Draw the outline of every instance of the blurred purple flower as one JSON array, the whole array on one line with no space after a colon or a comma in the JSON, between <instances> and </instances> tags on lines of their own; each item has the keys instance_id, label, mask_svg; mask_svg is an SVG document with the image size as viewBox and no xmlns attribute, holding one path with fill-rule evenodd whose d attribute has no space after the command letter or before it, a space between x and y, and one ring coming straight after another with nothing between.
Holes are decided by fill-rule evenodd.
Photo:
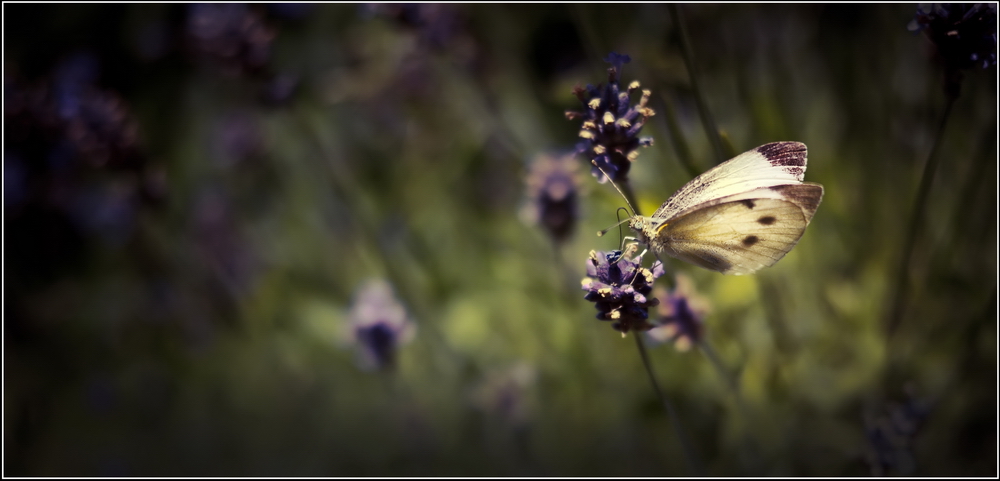
<instances>
[{"instance_id":1,"label":"blurred purple flower","mask_svg":"<svg viewBox=\"0 0 1000 481\"><path fill-rule=\"evenodd\" d=\"M186 30L191 48L199 54L220 64L226 69L235 73L254 74L263 71L270 57L270 48L276 33L257 13L245 4L234 3L189 4Z\"/></svg>"},{"instance_id":2,"label":"blurred purple flower","mask_svg":"<svg viewBox=\"0 0 1000 481\"><path fill-rule=\"evenodd\" d=\"M533 408L530 391L537 378L537 370L528 364L520 363L506 369L490 372L472 393L471 398L473 405L482 411L496 416L505 422L516 427L525 425L531 416Z\"/></svg>"},{"instance_id":3,"label":"blurred purple flower","mask_svg":"<svg viewBox=\"0 0 1000 481\"><path fill-rule=\"evenodd\" d=\"M88 52L82 52L73 55L60 62L56 67L53 76L52 88L55 98L57 111L62 118L69 119L79 115L81 101L87 90L96 84L99 73L99 63L96 57Z\"/></svg>"},{"instance_id":4,"label":"blurred purple flower","mask_svg":"<svg viewBox=\"0 0 1000 481\"><path fill-rule=\"evenodd\" d=\"M577 162L574 155L554 156L538 155L531 165L527 180L529 202L522 213L529 223L541 225L555 242L563 242L569 237L577 220L579 199L578 193L579 187Z\"/></svg>"},{"instance_id":5,"label":"blurred purple flower","mask_svg":"<svg viewBox=\"0 0 1000 481\"><path fill-rule=\"evenodd\" d=\"M4 205L7 209L20 205L26 198L28 193L27 176L28 178L27 170L22 159L17 154L9 153L5 153L3 161L3 183Z\"/></svg>"},{"instance_id":6,"label":"blurred purple flower","mask_svg":"<svg viewBox=\"0 0 1000 481\"><path fill-rule=\"evenodd\" d=\"M911 31L921 31L936 45L941 56L949 66L961 69L980 67L984 69L997 63L997 4L958 4L919 4L914 18L907 27Z\"/></svg>"},{"instance_id":7,"label":"blurred purple flower","mask_svg":"<svg viewBox=\"0 0 1000 481\"><path fill-rule=\"evenodd\" d=\"M271 106L279 106L288 102L299 89L300 79L298 75L286 72L276 75L267 81L262 90L260 95L263 102Z\"/></svg>"},{"instance_id":8,"label":"blurred purple flower","mask_svg":"<svg viewBox=\"0 0 1000 481\"><path fill-rule=\"evenodd\" d=\"M865 432L868 443L865 459L871 470L873 476L886 476L889 472L904 475L912 473L916 467L913 452L913 441L931 411L929 403L917 399L910 387L906 391L906 398L902 403L896 402L886 403L877 414L867 414L864 420Z\"/></svg>"},{"instance_id":9,"label":"blurred purple flower","mask_svg":"<svg viewBox=\"0 0 1000 481\"><path fill-rule=\"evenodd\" d=\"M112 245L121 246L131 237L139 208L138 199L138 187L134 179L116 179L116 181L100 182L93 182L80 186L66 207L72 216L85 230Z\"/></svg>"},{"instance_id":10,"label":"blurred purple flower","mask_svg":"<svg viewBox=\"0 0 1000 481\"><path fill-rule=\"evenodd\" d=\"M603 252L591 251L587 263L587 276L582 281L582 288L587 291L585 299L594 303L598 311L597 319L607 321L614 321L611 327L621 332L623 336L630 331L645 331L655 327L648 322L648 308L658 305L659 301L655 298L648 297L651 293L654 280L664 274L664 270L660 261L654 262L650 269L644 268L637 260L629 259L627 254L620 251Z\"/></svg>"},{"instance_id":11,"label":"blurred purple flower","mask_svg":"<svg viewBox=\"0 0 1000 481\"><path fill-rule=\"evenodd\" d=\"M978 67L985 69L997 63L997 4L922 4L918 7L915 17L907 27L912 31L923 31L927 38L936 46L938 57L944 65L944 90L949 99L959 98L963 76L962 70Z\"/></svg>"},{"instance_id":12,"label":"blurred purple flower","mask_svg":"<svg viewBox=\"0 0 1000 481\"><path fill-rule=\"evenodd\" d=\"M355 343L360 349L360 362L364 368L377 369L391 369L395 367L396 353L399 347L410 341L414 335L416 326L408 317L405 310L395 297L391 284L381 280L370 280L357 290L349 316L349 321L352 328Z\"/></svg>"},{"instance_id":13,"label":"blurred purple flower","mask_svg":"<svg viewBox=\"0 0 1000 481\"><path fill-rule=\"evenodd\" d=\"M194 239L203 264L211 269L216 279L234 299L243 296L252 284L258 271L259 263L251 244L241 230L239 218L232 201L220 187L207 187L199 196L194 207Z\"/></svg>"},{"instance_id":14,"label":"blurred purple flower","mask_svg":"<svg viewBox=\"0 0 1000 481\"><path fill-rule=\"evenodd\" d=\"M97 167L103 166L135 168L140 163L138 143L138 126L131 116L124 101L115 93L93 89L88 91L78 98L77 110L68 116L63 111L66 122L66 135L75 147L77 152L90 164Z\"/></svg>"},{"instance_id":15,"label":"blurred purple flower","mask_svg":"<svg viewBox=\"0 0 1000 481\"><path fill-rule=\"evenodd\" d=\"M25 204L42 203L60 210L85 232L115 245L121 245L130 238L140 206L140 186L137 181L146 171L145 158L138 141L138 125L123 99L115 92L99 89L95 83L99 77L99 66L95 55L84 52L67 57L56 65L49 80L30 87L12 77L5 78L5 145L5 186L11 194L5 197L5 206L25 209ZM128 170L126 175L114 170Z\"/></svg>"},{"instance_id":16,"label":"blurred purple flower","mask_svg":"<svg viewBox=\"0 0 1000 481\"><path fill-rule=\"evenodd\" d=\"M288 20L300 20L311 14L315 11L316 4L308 3L278 2L280 3L268 3L267 8L271 15Z\"/></svg>"},{"instance_id":17,"label":"blurred purple flower","mask_svg":"<svg viewBox=\"0 0 1000 481\"><path fill-rule=\"evenodd\" d=\"M370 3L364 5L362 12L365 16L380 16L395 20L398 24L412 29L416 31L421 41L425 42L433 48L440 49L450 46L454 38L464 33L464 20L455 5L436 3L406 3L402 4L382 3Z\"/></svg>"},{"instance_id":18,"label":"blurred purple flower","mask_svg":"<svg viewBox=\"0 0 1000 481\"><path fill-rule=\"evenodd\" d=\"M565 113L568 120L583 119L579 136L583 139L577 146L577 151L593 161L592 173L601 184L607 180L598 167L616 182L626 181L632 163L639 155L639 147L647 147L653 143L652 137L642 138L638 136L647 118L655 114L647 105L651 91L643 89L641 98L635 106L630 105L631 94L638 90L640 86L638 81L631 82L625 91L621 91L619 84L622 66L631 60L628 56L613 52L604 60L613 65L608 70L608 85L577 87L572 91L584 106L583 112L569 111Z\"/></svg>"},{"instance_id":19,"label":"blurred purple flower","mask_svg":"<svg viewBox=\"0 0 1000 481\"><path fill-rule=\"evenodd\" d=\"M15 79L5 78L5 123L12 127L7 133L7 149L18 151L32 164L44 158L51 170L73 170L79 160L92 167L137 169L144 163L138 137L139 127L125 101L116 92L99 89L95 83L99 75L97 59L87 52L68 57L54 68L51 81L34 87L26 87Z\"/></svg>"},{"instance_id":20,"label":"blurred purple flower","mask_svg":"<svg viewBox=\"0 0 1000 481\"><path fill-rule=\"evenodd\" d=\"M683 274L677 274L675 288L668 293L666 289L658 288L654 291L654 295L661 301L657 309L655 322L656 327L646 332L648 336L655 341L660 343L673 342L676 349L680 351L686 351L701 340L703 335L703 320L709 311L709 305L706 299L696 293L693 282L689 277Z\"/></svg>"},{"instance_id":21,"label":"blurred purple flower","mask_svg":"<svg viewBox=\"0 0 1000 481\"><path fill-rule=\"evenodd\" d=\"M263 134L256 117L247 112L233 112L222 117L215 122L211 143L214 161L222 167L231 167L261 152L264 147Z\"/></svg>"}]
</instances>

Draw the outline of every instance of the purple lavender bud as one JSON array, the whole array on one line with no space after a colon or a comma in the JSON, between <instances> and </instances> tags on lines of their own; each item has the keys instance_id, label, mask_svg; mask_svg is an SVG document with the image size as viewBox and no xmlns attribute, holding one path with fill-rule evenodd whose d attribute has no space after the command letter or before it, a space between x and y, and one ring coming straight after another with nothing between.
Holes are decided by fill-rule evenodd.
<instances>
[{"instance_id":1,"label":"purple lavender bud","mask_svg":"<svg viewBox=\"0 0 1000 481\"><path fill-rule=\"evenodd\" d=\"M190 47L198 54L235 73L257 74L263 71L270 57L271 44L276 34L274 29L265 23L259 14L245 4L233 3L189 4L186 31Z\"/></svg>"},{"instance_id":2,"label":"purple lavender bud","mask_svg":"<svg viewBox=\"0 0 1000 481\"><path fill-rule=\"evenodd\" d=\"M923 4L918 7L914 18L907 27L911 31L922 31L936 46L941 56L950 68L967 69L978 67L985 69L997 63L997 4L930 4L929 7Z\"/></svg>"},{"instance_id":3,"label":"purple lavender bud","mask_svg":"<svg viewBox=\"0 0 1000 481\"><path fill-rule=\"evenodd\" d=\"M654 280L665 272L660 261L655 262L650 269L644 268L636 259L630 259L619 251L601 252L591 251L586 266L588 275L582 281L582 289L588 291L584 298L595 303L598 313L596 317L600 320L613 321L612 327L624 334L630 331L646 331L654 326L648 322L648 309L659 304L657 299L648 297L651 292Z\"/></svg>"},{"instance_id":4,"label":"purple lavender bud","mask_svg":"<svg viewBox=\"0 0 1000 481\"><path fill-rule=\"evenodd\" d=\"M382 280L370 280L357 291L349 317L353 330L355 341L360 350L361 360L363 367L378 369L391 369L395 366L396 354L399 347L412 339L416 325L408 318L405 310L395 297L391 285Z\"/></svg>"},{"instance_id":5,"label":"purple lavender bud","mask_svg":"<svg viewBox=\"0 0 1000 481\"><path fill-rule=\"evenodd\" d=\"M577 177L577 163L574 154L559 157L547 155L539 155L532 164L527 179L529 201L525 209L525 219L531 223L541 225L556 243L565 241L573 231L578 215L579 195L579 181Z\"/></svg>"},{"instance_id":6,"label":"purple lavender bud","mask_svg":"<svg viewBox=\"0 0 1000 481\"><path fill-rule=\"evenodd\" d=\"M639 83L635 80L623 90L619 86L622 66L630 61L629 56L612 52L605 60L613 65L608 70L608 84L575 88L573 92L585 107L583 111L566 111L566 117L571 120L582 119L580 134L581 140L577 145L577 151L593 161L592 174L603 184L607 179L601 169L616 182L625 181L632 162L639 156L638 148L652 145L652 138L639 138L638 135L647 118L656 113L647 106L650 90L643 90L637 105L630 105L631 94L639 89Z\"/></svg>"},{"instance_id":7,"label":"purple lavender bud","mask_svg":"<svg viewBox=\"0 0 1000 481\"><path fill-rule=\"evenodd\" d=\"M672 342L678 350L685 351L702 340L704 333L703 320L709 311L709 305L707 300L696 293L692 280L687 275L679 274L676 277L676 287L668 293L665 289L656 289L655 294L662 300L658 307L655 320L656 326L647 332L648 336L656 342Z\"/></svg>"}]
</instances>

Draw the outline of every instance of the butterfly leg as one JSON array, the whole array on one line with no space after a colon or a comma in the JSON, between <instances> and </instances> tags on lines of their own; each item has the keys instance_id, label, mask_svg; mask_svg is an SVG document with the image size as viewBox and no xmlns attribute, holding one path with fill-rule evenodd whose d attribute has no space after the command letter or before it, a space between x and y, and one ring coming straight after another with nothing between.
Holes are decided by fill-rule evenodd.
<instances>
[{"instance_id":1,"label":"butterfly leg","mask_svg":"<svg viewBox=\"0 0 1000 481\"><path fill-rule=\"evenodd\" d=\"M640 243L638 242L633 242L628 245L619 257L618 260L624 257L627 258L637 250ZM648 249L644 249L636 258L640 268L643 256L648 252ZM636 267L634 276L629 282L629 284L633 284L639 273L640 269Z\"/></svg>"},{"instance_id":2,"label":"butterfly leg","mask_svg":"<svg viewBox=\"0 0 1000 481\"><path fill-rule=\"evenodd\" d=\"M636 241L630 244L625 248L624 252L628 254L633 254L637 250L640 243ZM641 265L641 260L648 251L648 249L645 249L635 257ZM630 238L634 240L636 238Z\"/></svg>"},{"instance_id":3,"label":"butterfly leg","mask_svg":"<svg viewBox=\"0 0 1000 481\"><path fill-rule=\"evenodd\" d=\"M617 263L620 259L625 258L629 258L637 249L638 242L634 242L626 246L623 244L621 249L617 251L618 255L612 263L612 264ZM643 255L645 252L643 250Z\"/></svg>"},{"instance_id":4,"label":"butterfly leg","mask_svg":"<svg viewBox=\"0 0 1000 481\"><path fill-rule=\"evenodd\" d=\"M631 236L630 236L623 237L620 247L620 250L625 251L625 244L630 241L634 242L638 242L638 238Z\"/></svg>"}]
</instances>

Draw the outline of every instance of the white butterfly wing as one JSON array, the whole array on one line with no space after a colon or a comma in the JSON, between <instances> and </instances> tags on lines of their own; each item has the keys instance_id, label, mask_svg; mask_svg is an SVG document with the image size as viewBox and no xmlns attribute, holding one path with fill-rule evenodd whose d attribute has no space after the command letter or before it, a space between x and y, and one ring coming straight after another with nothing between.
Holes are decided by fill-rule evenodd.
<instances>
[{"instance_id":1,"label":"white butterfly wing","mask_svg":"<svg viewBox=\"0 0 1000 481\"><path fill-rule=\"evenodd\" d=\"M668 219L713 200L754 190L781 185L798 184L803 181L807 160L807 149L805 144L798 142L774 142L754 148L708 170L683 186L663 204L651 217L659 219Z\"/></svg>"},{"instance_id":2,"label":"white butterfly wing","mask_svg":"<svg viewBox=\"0 0 1000 481\"><path fill-rule=\"evenodd\" d=\"M817 184L781 185L756 191L757 195L768 196L716 202L694 209L683 215L662 224L653 243L654 249L699 266L727 274L748 274L774 264L795 246L803 234L822 198L823 188ZM747 192L729 198L746 197Z\"/></svg>"}]
</instances>

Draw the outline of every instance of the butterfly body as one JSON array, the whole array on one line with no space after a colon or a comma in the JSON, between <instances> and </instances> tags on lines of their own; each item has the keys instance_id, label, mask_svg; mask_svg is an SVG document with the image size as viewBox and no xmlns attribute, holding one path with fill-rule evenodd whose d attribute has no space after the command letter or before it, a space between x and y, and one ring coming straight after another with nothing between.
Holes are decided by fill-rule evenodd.
<instances>
[{"instance_id":1,"label":"butterfly body","mask_svg":"<svg viewBox=\"0 0 1000 481\"><path fill-rule=\"evenodd\" d=\"M747 274L774 264L796 245L812 218L822 198L823 186L803 181L806 164L806 146L798 142L776 142L766 144L744 153L705 172L686 184L672 196L651 216L632 216L628 225L636 233L636 239L658 255L666 255L726 274Z\"/></svg>"}]
</instances>

